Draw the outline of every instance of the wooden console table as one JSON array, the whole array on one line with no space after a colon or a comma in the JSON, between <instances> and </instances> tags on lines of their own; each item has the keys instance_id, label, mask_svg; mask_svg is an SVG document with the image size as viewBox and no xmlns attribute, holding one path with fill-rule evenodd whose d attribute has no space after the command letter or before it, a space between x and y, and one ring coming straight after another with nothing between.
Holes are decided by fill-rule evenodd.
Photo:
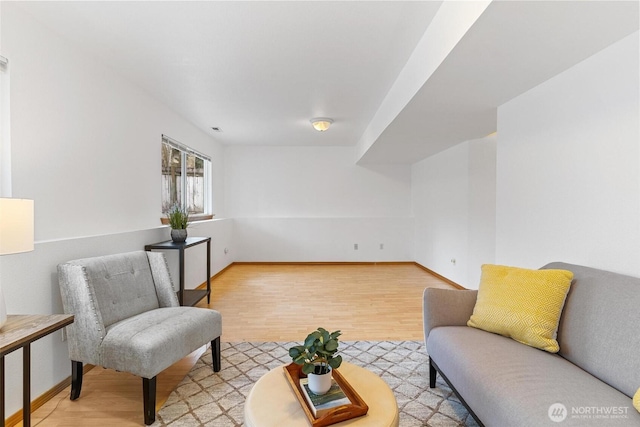
<instances>
[{"instance_id":1,"label":"wooden console table","mask_svg":"<svg viewBox=\"0 0 640 427\"><path fill-rule=\"evenodd\" d=\"M55 315L10 315L0 331L0 390L2 394L0 401L0 426L5 427L5 372L4 359L5 355L23 347L23 427L29 427L31 422L30 369L30 344L35 341L74 322L74 315L57 314Z\"/></svg>"},{"instance_id":2,"label":"wooden console table","mask_svg":"<svg viewBox=\"0 0 640 427\"><path fill-rule=\"evenodd\" d=\"M179 290L177 294L181 306L193 306L199 302L202 298L207 297L207 303L210 303L210 279L211 275L210 268L211 251L210 247L211 237L188 237L185 242L177 243L170 240L144 246L146 251L157 250L179 250ZM206 263L207 273L207 286L206 290L198 289L184 289L185 274L184 269L184 257L185 249L207 242L207 259Z\"/></svg>"}]
</instances>

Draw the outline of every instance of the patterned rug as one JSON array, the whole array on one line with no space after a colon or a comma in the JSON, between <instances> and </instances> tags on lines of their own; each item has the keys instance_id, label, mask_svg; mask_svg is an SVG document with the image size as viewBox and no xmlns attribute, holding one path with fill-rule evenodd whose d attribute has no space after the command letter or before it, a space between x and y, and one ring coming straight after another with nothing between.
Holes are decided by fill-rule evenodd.
<instances>
[{"instance_id":1,"label":"patterned rug","mask_svg":"<svg viewBox=\"0 0 640 427\"><path fill-rule=\"evenodd\" d=\"M221 348L222 370L218 373L213 373L210 349L206 351L184 379L172 393L157 415L157 419L153 426L190 427L196 426L219 427L243 427L243 408L245 399L254 383L269 370L291 362L287 352L290 347L300 343L252 342L236 343L223 343ZM478 426L447 385L438 376L437 389L428 388L428 357L425 352L423 343L418 341L340 341L340 351L344 360L366 368L382 377L394 392L400 411L400 427L432 426Z\"/></svg>"}]
</instances>

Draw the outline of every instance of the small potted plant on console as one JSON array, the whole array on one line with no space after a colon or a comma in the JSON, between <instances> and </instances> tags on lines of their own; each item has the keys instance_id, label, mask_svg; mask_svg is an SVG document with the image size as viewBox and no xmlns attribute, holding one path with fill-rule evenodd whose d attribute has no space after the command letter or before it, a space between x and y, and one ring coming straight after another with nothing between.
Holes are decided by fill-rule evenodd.
<instances>
[{"instance_id":1,"label":"small potted plant on console","mask_svg":"<svg viewBox=\"0 0 640 427\"><path fill-rule=\"evenodd\" d=\"M177 203L171 207L167 213L168 222L171 229L171 237L173 241L177 243L184 242L187 237L187 228L189 224L189 213L187 209L179 204Z\"/></svg>"},{"instance_id":2,"label":"small potted plant on console","mask_svg":"<svg viewBox=\"0 0 640 427\"><path fill-rule=\"evenodd\" d=\"M340 330L329 333L325 328L318 328L317 330L309 334L305 340L303 345L294 346L289 349L289 354L295 364L302 365L302 372L308 376L308 386L313 393L321 395L327 392L331 386L331 370L339 367L342 362L342 356L336 354L338 350L338 338L341 334Z\"/></svg>"}]
</instances>

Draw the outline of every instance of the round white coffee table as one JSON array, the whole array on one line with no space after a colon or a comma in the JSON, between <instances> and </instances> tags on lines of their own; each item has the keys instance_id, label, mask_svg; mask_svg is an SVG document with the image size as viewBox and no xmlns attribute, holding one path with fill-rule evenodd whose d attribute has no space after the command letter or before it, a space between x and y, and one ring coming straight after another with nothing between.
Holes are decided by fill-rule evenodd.
<instances>
[{"instance_id":1,"label":"round white coffee table","mask_svg":"<svg viewBox=\"0 0 640 427\"><path fill-rule=\"evenodd\" d=\"M288 382L283 368L279 367L268 372L257 381L246 400L244 408L244 421L246 427L309 427L310 423ZM385 427L399 427L399 416L397 402L391 389L379 376L365 369L344 361L338 370L361 397L369 408L367 415L332 425L338 427L350 426Z\"/></svg>"}]
</instances>

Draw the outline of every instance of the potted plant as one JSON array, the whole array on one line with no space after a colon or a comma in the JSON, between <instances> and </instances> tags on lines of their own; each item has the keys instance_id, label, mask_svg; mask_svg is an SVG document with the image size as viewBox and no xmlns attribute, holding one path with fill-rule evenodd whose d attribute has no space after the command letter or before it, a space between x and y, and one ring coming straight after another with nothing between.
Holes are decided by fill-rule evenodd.
<instances>
[{"instance_id":1,"label":"potted plant","mask_svg":"<svg viewBox=\"0 0 640 427\"><path fill-rule=\"evenodd\" d=\"M302 372L308 376L308 384L311 391L316 394L323 394L327 392L331 386L331 369L337 369L341 364L342 360L342 356L336 354L338 350L338 338L341 334L340 330L329 333L325 328L318 328L317 330L309 334L305 340L303 345L294 346L289 349L289 354L295 364L302 365Z\"/></svg>"},{"instance_id":2,"label":"potted plant","mask_svg":"<svg viewBox=\"0 0 640 427\"><path fill-rule=\"evenodd\" d=\"M187 229L189 222L189 214L187 209L180 204L176 203L171 207L167 213L168 222L171 228L171 237L173 241L177 243L184 242L187 237Z\"/></svg>"}]
</instances>

